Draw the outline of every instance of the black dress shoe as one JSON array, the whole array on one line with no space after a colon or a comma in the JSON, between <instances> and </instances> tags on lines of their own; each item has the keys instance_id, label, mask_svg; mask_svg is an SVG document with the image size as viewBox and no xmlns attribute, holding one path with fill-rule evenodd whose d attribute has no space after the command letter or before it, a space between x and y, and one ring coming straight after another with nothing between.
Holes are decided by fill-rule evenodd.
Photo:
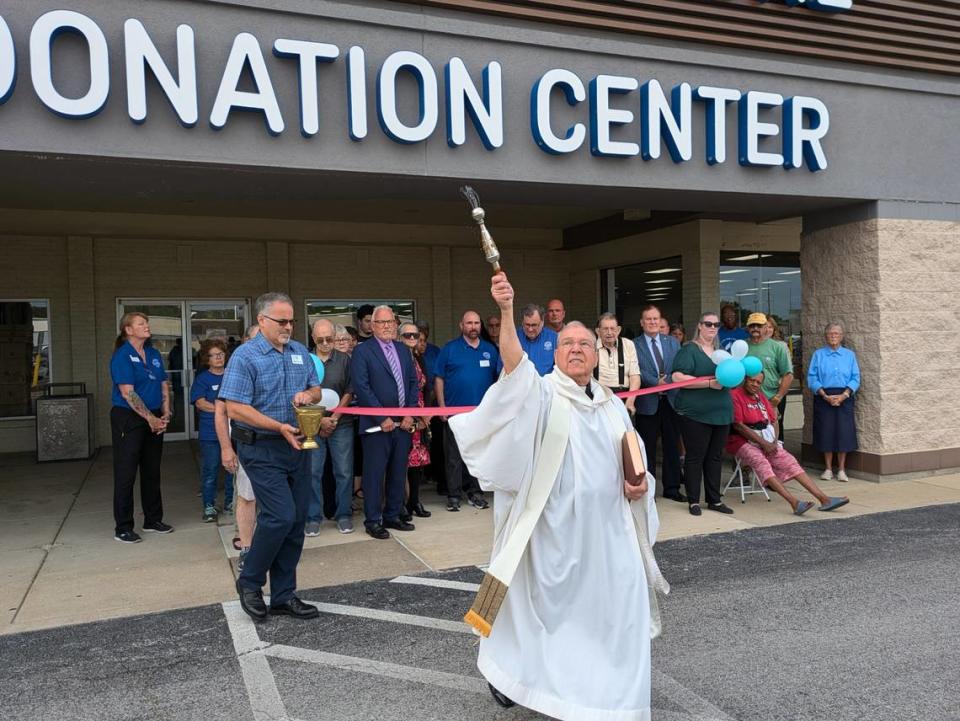
<instances>
[{"instance_id":1,"label":"black dress shoe","mask_svg":"<svg viewBox=\"0 0 960 721\"><path fill-rule=\"evenodd\" d=\"M250 590L242 586L238 578L236 584L236 588L239 595L240 604L243 610L255 621L259 621L267 618L267 608L260 589Z\"/></svg>"},{"instance_id":2,"label":"black dress shoe","mask_svg":"<svg viewBox=\"0 0 960 721\"><path fill-rule=\"evenodd\" d=\"M502 708L509 708L515 706L515 703L494 687L488 683L488 687L494 699Z\"/></svg>"},{"instance_id":3,"label":"black dress shoe","mask_svg":"<svg viewBox=\"0 0 960 721\"><path fill-rule=\"evenodd\" d=\"M664 493L663 498L671 500L682 503L687 503L688 500L682 493L679 492L675 493Z\"/></svg>"},{"instance_id":4,"label":"black dress shoe","mask_svg":"<svg viewBox=\"0 0 960 721\"><path fill-rule=\"evenodd\" d=\"M383 540L390 538L389 532L385 529L383 525L378 524L373 526L367 526L365 529L367 534L376 539Z\"/></svg>"},{"instance_id":5,"label":"black dress shoe","mask_svg":"<svg viewBox=\"0 0 960 721\"><path fill-rule=\"evenodd\" d=\"M689 506L689 513L694 516L701 516L702 512L700 505L697 503L691 503Z\"/></svg>"},{"instance_id":6,"label":"black dress shoe","mask_svg":"<svg viewBox=\"0 0 960 721\"><path fill-rule=\"evenodd\" d=\"M708 504L708 508L709 510L725 514L734 514L733 510L726 506L722 502L718 504Z\"/></svg>"},{"instance_id":7,"label":"black dress shoe","mask_svg":"<svg viewBox=\"0 0 960 721\"><path fill-rule=\"evenodd\" d=\"M404 522L408 522L412 521L413 515L409 513L400 513L398 516L400 521Z\"/></svg>"},{"instance_id":8,"label":"black dress shoe","mask_svg":"<svg viewBox=\"0 0 960 721\"><path fill-rule=\"evenodd\" d=\"M422 503L417 503L411 510L413 515L422 518L427 518L431 517L432 513L426 510Z\"/></svg>"},{"instance_id":9,"label":"black dress shoe","mask_svg":"<svg viewBox=\"0 0 960 721\"><path fill-rule=\"evenodd\" d=\"M269 610L271 615L289 615L299 619L311 619L319 617L319 610L314 606L306 603L294 596L288 602L277 605L271 605Z\"/></svg>"},{"instance_id":10,"label":"black dress shoe","mask_svg":"<svg viewBox=\"0 0 960 721\"><path fill-rule=\"evenodd\" d=\"M415 525L402 519L402 517L395 520L383 520L383 527L400 531L411 531L415 530Z\"/></svg>"}]
</instances>

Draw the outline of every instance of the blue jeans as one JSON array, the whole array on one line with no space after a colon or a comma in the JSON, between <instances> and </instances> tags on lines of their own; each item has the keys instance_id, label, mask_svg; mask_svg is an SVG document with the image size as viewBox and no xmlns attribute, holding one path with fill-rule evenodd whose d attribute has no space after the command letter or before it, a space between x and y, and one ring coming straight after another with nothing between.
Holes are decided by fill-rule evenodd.
<instances>
[{"instance_id":1,"label":"blue jeans","mask_svg":"<svg viewBox=\"0 0 960 721\"><path fill-rule=\"evenodd\" d=\"M221 451L219 441L200 441L201 459L201 479L203 504L205 508L215 505L217 492L217 481L221 464ZM232 504L234 491L232 474L227 473L224 482L225 489L224 502L225 506Z\"/></svg>"},{"instance_id":2,"label":"blue jeans","mask_svg":"<svg viewBox=\"0 0 960 721\"><path fill-rule=\"evenodd\" d=\"M322 518L323 497L322 490L323 471L328 452L330 456L336 486L337 506L335 516L338 520L342 518L350 518L352 514L354 460L353 455L354 434L353 424L339 425L329 438L317 438L318 448L308 452L311 457L312 467L311 496L306 522L320 522Z\"/></svg>"}]
</instances>

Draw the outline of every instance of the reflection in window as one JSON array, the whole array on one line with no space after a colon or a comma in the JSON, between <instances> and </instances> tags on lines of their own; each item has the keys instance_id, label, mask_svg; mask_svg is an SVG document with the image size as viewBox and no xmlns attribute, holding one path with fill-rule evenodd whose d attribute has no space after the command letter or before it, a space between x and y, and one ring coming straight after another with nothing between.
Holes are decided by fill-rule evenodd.
<instances>
[{"instance_id":1,"label":"reflection in window","mask_svg":"<svg viewBox=\"0 0 960 721\"><path fill-rule=\"evenodd\" d=\"M609 269L601 273L601 307L616 313L622 328L622 337L635 338L642 333L640 321L641 309L648 304L656 304L670 323L682 323L682 301L683 297L682 276L682 264L680 256Z\"/></svg>"},{"instance_id":2,"label":"reflection in window","mask_svg":"<svg viewBox=\"0 0 960 721\"><path fill-rule=\"evenodd\" d=\"M415 301L409 300L323 300L309 299L305 301L307 321L304 333L308 346L312 346L310 334L313 323L320 319L325 319L335 324L357 327L356 312L362 306L368 304L375 305L388 305L393 309L399 322L415 321Z\"/></svg>"},{"instance_id":3,"label":"reflection in window","mask_svg":"<svg viewBox=\"0 0 960 721\"><path fill-rule=\"evenodd\" d=\"M49 304L47 300L0 300L0 417L33 416L33 400L41 394L46 384L52 382L50 345Z\"/></svg>"},{"instance_id":4,"label":"reflection in window","mask_svg":"<svg viewBox=\"0 0 960 721\"><path fill-rule=\"evenodd\" d=\"M783 340L790 346L795 370L795 377L799 377L799 371L802 352L801 341L801 276L799 252L784 252L744 251L723 251L720 258L720 293L722 305L732 305L737 311L739 325L744 326L748 315L753 312L760 312L773 317Z\"/></svg>"}]
</instances>

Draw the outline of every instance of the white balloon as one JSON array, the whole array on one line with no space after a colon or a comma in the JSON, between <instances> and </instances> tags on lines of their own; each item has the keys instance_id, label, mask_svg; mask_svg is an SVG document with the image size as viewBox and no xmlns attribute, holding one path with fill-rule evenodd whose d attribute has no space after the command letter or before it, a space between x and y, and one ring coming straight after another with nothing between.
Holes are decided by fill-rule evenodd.
<instances>
[{"instance_id":1,"label":"white balloon","mask_svg":"<svg viewBox=\"0 0 960 721\"><path fill-rule=\"evenodd\" d=\"M740 360L746 356L748 351L748 345L746 341L738 338L730 347L730 353L734 359Z\"/></svg>"},{"instance_id":2,"label":"white balloon","mask_svg":"<svg viewBox=\"0 0 960 721\"><path fill-rule=\"evenodd\" d=\"M322 389L321 399L319 404L328 409L334 408L340 403L340 397L333 389Z\"/></svg>"},{"instance_id":3,"label":"white balloon","mask_svg":"<svg viewBox=\"0 0 960 721\"><path fill-rule=\"evenodd\" d=\"M718 365L725 360L729 359L732 357L730 353L722 349L718 349L711 354L711 358L714 363Z\"/></svg>"}]
</instances>

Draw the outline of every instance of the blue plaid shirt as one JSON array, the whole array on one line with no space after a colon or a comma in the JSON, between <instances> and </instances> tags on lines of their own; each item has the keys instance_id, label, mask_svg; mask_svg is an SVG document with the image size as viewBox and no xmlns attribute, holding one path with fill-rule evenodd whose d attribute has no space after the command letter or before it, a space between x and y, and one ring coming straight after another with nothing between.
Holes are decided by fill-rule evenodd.
<instances>
[{"instance_id":1,"label":"blue plaid shirt","mask_svg":"<svg viewBox=\"0 0 960 721\"><path fill-rule=\"evenodd\" d=\"M219 399L233 401L250 405L256 410L277 421L297 426L292 400L297 393L320 385L315 367L307 348L291 339L280 353L260 333L252 340L240 346L232 355L226 369L219 393Z\"/></svg>"}]
</instances>

